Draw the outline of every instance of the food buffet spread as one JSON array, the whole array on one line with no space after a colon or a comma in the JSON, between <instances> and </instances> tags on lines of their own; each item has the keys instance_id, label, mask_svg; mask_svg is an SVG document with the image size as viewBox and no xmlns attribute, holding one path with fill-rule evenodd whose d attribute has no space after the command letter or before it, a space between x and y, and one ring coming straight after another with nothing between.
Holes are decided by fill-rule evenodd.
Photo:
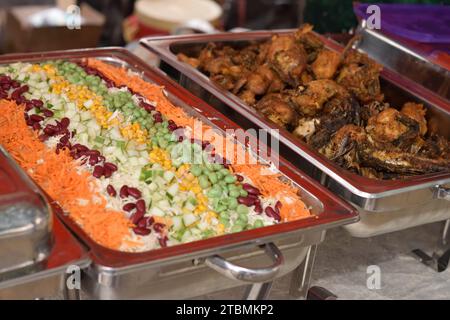
<instances>
[{"instance_id":1,"label":"food buffet spread","mask_svg":"<svg viewBox=\"0 0 450 320\"><path fill-rule=\"evenodd\" d=\"M322 242L328 229L343 226L354 236L365 237L450 218L449 188L450 178L450 109L448 101L376 62L351 43L345 48L313 31L309 24L296 30L267 31L144 38L140 44L160 56L163 73L126 50L117 48L88 49L2 56L0 60L0 130L1 180L11 181L0 186L0 255L10 251L3 240L15 238L14 228L32 226L28 234L23 235L23 252L0 263L0 297L20 296L27 289L33 297L50 296L59 290L70 296L62 282L67 264L78 265L83 271L82 291L88 298L188 298L246 284L261 290L261 285L294 271L291 291L304 296L308 286L316 246ZM280 153L253 136L247 137L252 143L242 143L229 131L256 128L279 130ZM58 260L52 255L70 246L72 254ZM3 199L14 200L23 214L10 213L15 207ZM51 290L44 286L51 275L53 280ZM270 160L278 156L278 167ZM231 144L233 153L224 149ZM260 149L270 150L261 156ZM267 267L267 256L273 262Z\"/></svg>"}]
</instances>

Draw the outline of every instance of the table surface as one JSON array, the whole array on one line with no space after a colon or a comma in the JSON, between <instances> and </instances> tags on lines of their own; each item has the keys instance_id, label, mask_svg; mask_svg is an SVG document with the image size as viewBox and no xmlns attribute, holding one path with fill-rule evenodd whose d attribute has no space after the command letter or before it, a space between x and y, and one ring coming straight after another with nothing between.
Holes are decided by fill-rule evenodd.
<instances>
[{"instance_id":1,"label":"table surface","mask_svg":"<svg viewBox=\"0 0 450 320\"><path fill-rule=\"evenodd\" d=\"M439 273L420 263L411 254L411 250L419 248L430 254L433 252L444 223L434 223L418 227L365 239L351 237L341 228L335 229L328 232L324 242L319 247L312 277L312 285L324 287L338 296L338 299L450 299L450 269ZM269 299L289 299L288 295L290 280L290 274L275 282ZM375 265L380 268L381 280L381 289L368 289L366 284L368 279L367 266ZM224 291L202 297L198 299L241 299L243 292L243 287Z\"/></svg>"}]
</instances>

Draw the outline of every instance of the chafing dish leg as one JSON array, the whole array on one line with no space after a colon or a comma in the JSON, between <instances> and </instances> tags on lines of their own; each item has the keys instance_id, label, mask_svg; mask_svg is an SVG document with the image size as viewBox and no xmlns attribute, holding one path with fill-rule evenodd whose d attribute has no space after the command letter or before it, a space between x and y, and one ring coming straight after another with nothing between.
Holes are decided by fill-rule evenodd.
<instances>
[{"instance_id":1,"label":"chafing dish leg","mask_svg":"<svg viewBox=\"0 0 450 320\"><path fill-rule=\"evenodd\" d=\"M307 300L336 300L337 296L336 295L325 288L318 286L313 286L309 290L308 289Z\"/></svg>"},{"instance_id":2,"label":"chafing dish leg","mask_svg":"<svg viewBox=\"0 0 450 320\"><path fill-rule=\"evenodd\" d=\"M445 223L440 240L437 247L436 251L430 256L426 253L420 249L416 249L412 250L412 254L422 263L438 272L441 272L446 270L448 266L450 259L450 250L447 238L450 225L450 220L446 220Z\"/></svg>"},{"instance_id":3,"label":"chafing dish leg","mask_svg":"<svg viewBox=\"0 0 450 320\"><path fill-rule=\"evenodd\" d=\"M305 258L299 266L293 271L290 289L289 293L293 298L298 299L306 299L310 284L311 276L317 249L317 244L316 244L309 247L307 254Z\"/></svg>"},{"instance_id":4,"label":"chafing dish leg","mask_svg":"<svg viewBox=\"0 0 450 320\"><path fill-rule=\"evenodd\" d=\"M262 283L258 283L251 285L247 286L246 290L243 297L243 300L264 300L268 299L269 294L273 284L273 280L269 282Z\"/></svg>"}]
</instances>

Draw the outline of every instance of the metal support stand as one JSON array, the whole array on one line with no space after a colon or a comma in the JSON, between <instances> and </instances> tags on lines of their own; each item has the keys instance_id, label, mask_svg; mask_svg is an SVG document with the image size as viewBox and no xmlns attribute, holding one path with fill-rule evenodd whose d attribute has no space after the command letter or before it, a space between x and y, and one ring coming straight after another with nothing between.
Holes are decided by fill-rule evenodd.
<instances>
[{"instance_id":1,"label":"metal support stand","mask_svg":"<svg viewBox=\"0 0 450 320\"><path fill-rule=\"evenodd\" d=\"M431 257L426 253L420 249L416 249L412 250L412 254L423 264L430 267L436 271L439 272L445 271L447 269L450 259L450 249L447 238L450 226L450 219L446 220L442 234L436 250Z\"/></svg>"},{"instance_id":2,"label":"metal support stand","mask_svg":"<svg viewBox=\"0 0 450 320\"><path fill-rule=\"evenodd\" d=\"M337 300L337 296L336 295L325 288L318 286L312 286L308 291L307 300Z\"/></svg>"},{"instance_id":3,"label":"metal support stand","mask_svg":"<svg viewBox=\"0 0 450 320\"><path fill-rule=\"evenodd\" d=\"M317 244L316 244L309 247L306 257L304 260L293 272L289 294L295 299L306 299L308 292L310 284L313 266L317 249Z\"/></svg>"},{"instance_id":4,"label":"metal support stand","mask_svg":"<svg viewBox=\"0 0 450 320\"><path fill-rule=\"evenodd\" d=\"M269 282L263 283L258 283L248 286L247 287L244 294L243 299L246 300L267 300L271 290L273 283L273 281Z\"/></svg>"}]
</instances>

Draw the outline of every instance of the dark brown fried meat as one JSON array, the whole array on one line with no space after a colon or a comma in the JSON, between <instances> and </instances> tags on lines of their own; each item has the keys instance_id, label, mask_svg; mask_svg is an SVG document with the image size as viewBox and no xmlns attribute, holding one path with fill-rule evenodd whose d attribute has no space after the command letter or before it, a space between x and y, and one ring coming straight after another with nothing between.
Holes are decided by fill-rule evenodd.
<instances>
[{"instance_id":1,"label":"dark brown fried meat","mask_svg":"<svg viewBox=\"0 0 450 320\"><path fill-rule=\"evenodd\" d=\"M261 113L270 120L284 128L290 128L297 120L297 114L295 111L283 98L281 94L273 93L265 96L257 103L255 107L257 111Z\"/></svg>"}]
</instances>

